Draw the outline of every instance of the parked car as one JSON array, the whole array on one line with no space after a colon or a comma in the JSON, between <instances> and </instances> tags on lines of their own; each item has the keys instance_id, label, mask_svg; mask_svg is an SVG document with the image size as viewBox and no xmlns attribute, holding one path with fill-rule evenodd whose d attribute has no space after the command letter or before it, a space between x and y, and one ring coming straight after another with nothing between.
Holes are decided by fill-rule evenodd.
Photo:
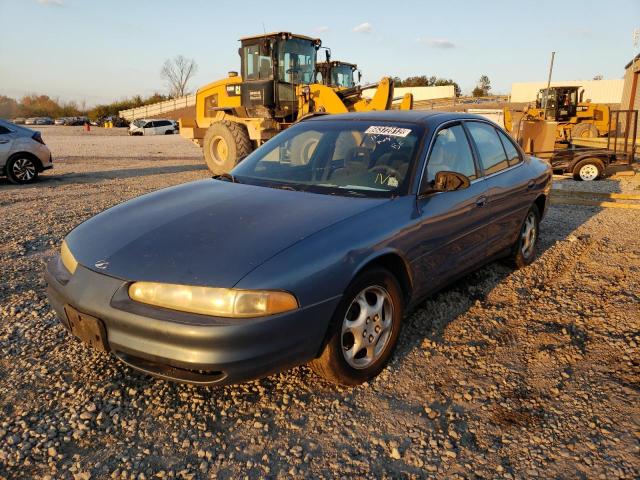
<instances>
[{"instance_id":1,"label":"parked car","mask_svg":"<svg viewBox=\"0 0 640 480\"><path fill-rule=\"evenodd\" d=\"M159 135L172 134L176 132L174 121L162 119L153 119L149 120L143 119L139 119L132 122L129 127L129 135L137 136L142 135Z\"/></svg>"},{"instance_id":2,"label":"parked car","mask_svg":"<svg viewBox=\"0 0 640 480\"><path fill-rule=\"evenodd\" d=\"M54 124L57 125L64 125L68 124L69 120L69 119L65 117L63 117L55 119Z\"/></svg>"},{"instance_id":3,"label":"parked car","mask_svg":"<svg viewBox=\"0 0 640 480\"><path fill-rule=\"evenodd\" d=\"M53 167L51 152L45 144L39 132L25 127L19 126L7 121L0 120L0 167L2 175L7 176L12 183L23 184L33 182L40 172Z\"/></svg>"},{"instance_id":4,"label":"parked car","mask_svg":"<svg viewBox=\"0 0 640 480\"><path fill-rule=\"evenodd\" d=\"M30 117L32 118L27 118L24 123L26 125L34 125L36 121L36 118L34 117Z\"/></svg>"},{"instance_id":5,"label":"parked car","mask_svg":"<svg viewBox=\"0 0 640 480\"><path fill-rule=\"evenodd\" d=\"M37 117L35 120L34 124L37 125L53 125L54 123L53 119L52 119L48 117Z\"/></svg>"},{"instance_id":6,"label":"parked car","mask_svg":"<svg viewBox=\"0 0 640 480\"><path fill-rule=\"evenodd\" d=\"M240 382L307 362L323 377L335 383L351 385L370 380L383 369L393 352L405 314L433 293L496 258L507 257L520 268L534 261L541 217L545 214L552 176L548 163L524 153L500 127L476 115L422 111L386 111L320 116L292 126L257 149L228 174L154 192L105 211L75 228L64 240L60 254L47 264L48 298L66 328L81 339L141 371L169 379L206 385Z\"/></svg>"},{"instance_id":7,"label":"parked car","mask_svg":"<svg viewBox=\"0 0 640 480\"><path fill-rule=\"evenodd\" d=\"M25 121L26 119L22 117L17 117L12 120L12 123L17 124L15 125L25 124Z\"/></svg>"}]
</instances>

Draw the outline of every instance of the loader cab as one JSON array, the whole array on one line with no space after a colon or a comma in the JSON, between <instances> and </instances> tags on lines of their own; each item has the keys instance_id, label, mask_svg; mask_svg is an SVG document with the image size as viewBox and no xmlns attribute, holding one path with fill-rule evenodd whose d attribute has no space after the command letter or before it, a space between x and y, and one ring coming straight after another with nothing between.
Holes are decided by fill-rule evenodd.
<instances>
[{"instance_id":1,"label":"loader cab","mask_svg":"<svg viewBox=\"0 0 640 480\"><path fill-rule=\"evenodd\" d=\"M297 112L298 102L296 95L296 85L313 84L316 67L317 51L321 45L321 40L285 32L280 32L251 37L242 38L240 50L242 79L241 90L241 103L250 117L260 117L293 120Z\"/></svg>"},{"instance_id":2,"label":"loader cab","mask_svg":"<svg viewBox=\"0 0 640 480\"><path fill-rule=\"evenodd\" d=\"M559 86L540 90L537 96L536 103L536 108L544 111L546 108L546 118L558 122L565 122L576 116L578 105L582 100L583 92L579 86Z\"/></svg>"},{"instance_id":3,"label":"loader cab","mask_svg":"<svg viewBox=\"0 0 640 480\"><path fill-rule=\"evenodd\" d=\"M318 63L316 77L316 82L330 87L345 88L352 88L361 80L361 74L359 70L357 70L357 65L345 62L337 61L331 61ZM358 77L356 81L356 76Z\"/></svg>"}]
</instances>

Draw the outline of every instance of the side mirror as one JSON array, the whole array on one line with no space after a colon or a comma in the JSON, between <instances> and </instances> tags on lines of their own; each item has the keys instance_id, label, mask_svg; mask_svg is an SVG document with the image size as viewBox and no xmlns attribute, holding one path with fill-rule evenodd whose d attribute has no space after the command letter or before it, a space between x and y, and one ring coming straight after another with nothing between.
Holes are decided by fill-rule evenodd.
<instances>
[{"instance_id":1,"label":"side mirror","mask_svg":"<svg viewBox=\"0 0 640 480\"><path fill-rule=\"evenodd\" d=\"M358 83L362 82L361 81L362 75L362 73L359 69L358 72Z\"/></svg>"},{"instance_id":2,"label":"side mirror","mask_svg":"<svg viewBox=\"0 0 640 480\"><path fill-rule=\"evenodd\" d=\"M470 185L470 179L463 174L457 172L445 171L441 171L436 173L434 181L423 187L421 194L426 194L436 192L443 192L460 190L468 188Z\"/></svg>"},{"instance_id":3,"label":"side mirror","mask_svg":"<svg viewBox=\"0 0 640 480\"><path fill-rule=\"evenodd\" d=\"M331 55L329 50L327 50L329 49L325 50L325 58L327 63L331 62L330 61Z\"/></svg>"}]
</instances>

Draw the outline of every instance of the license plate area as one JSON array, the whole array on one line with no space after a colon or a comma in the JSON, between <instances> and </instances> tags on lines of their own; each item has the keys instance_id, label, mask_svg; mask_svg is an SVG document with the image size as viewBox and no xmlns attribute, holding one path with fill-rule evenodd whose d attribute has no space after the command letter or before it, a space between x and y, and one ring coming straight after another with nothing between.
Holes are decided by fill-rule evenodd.
<instances>
[{"instance_id":1,"label":"license plate area","mask_svg":"<svg viewBox=\"0 0 640 480\"><path fill-rule=\"evenodd\" d=\"M107 352L108 351L106 330L101 320L92 316L80 312L69 305L65 305L64 309L66 314L71 333L85 343L98 350Z\"/></svg>"}]
</instances>

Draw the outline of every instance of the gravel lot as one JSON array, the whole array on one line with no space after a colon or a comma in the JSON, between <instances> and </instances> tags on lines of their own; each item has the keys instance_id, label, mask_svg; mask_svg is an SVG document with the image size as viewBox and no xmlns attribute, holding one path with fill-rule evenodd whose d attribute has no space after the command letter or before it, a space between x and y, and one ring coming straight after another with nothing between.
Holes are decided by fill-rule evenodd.
<instances>
[{"instance_id":1,"label":"gravel lot","mask_svg":"<svg viewBox=\"0 0 640 480\"><path fill-rule=\"evenodd\" d=\"M150 191L208 176L198 148L177 136L127 137L122 130L93 129L90 134L71 127L41 128L56 160L55 170L45 173L35 185L18 187L0 178L1 230L0 259L0 478L309 478L313 477L410 478L640 478L640 218L639 211L555 205L542 225L540 258L529 268L516 272L496 262L434 297L406 319L399 347L388 369L372 383L348 390L322 383L305 366L244 385L206 389L170 383L137 374L108 355L92 351L66 333L47 304L42 271L46 260L57 250L64 235L78 223L112 205ZM598 189L640 192L640 175L598 183ZM564 179L563 188L575 188L575 181Z\"/></svg>"}]
</instances>

